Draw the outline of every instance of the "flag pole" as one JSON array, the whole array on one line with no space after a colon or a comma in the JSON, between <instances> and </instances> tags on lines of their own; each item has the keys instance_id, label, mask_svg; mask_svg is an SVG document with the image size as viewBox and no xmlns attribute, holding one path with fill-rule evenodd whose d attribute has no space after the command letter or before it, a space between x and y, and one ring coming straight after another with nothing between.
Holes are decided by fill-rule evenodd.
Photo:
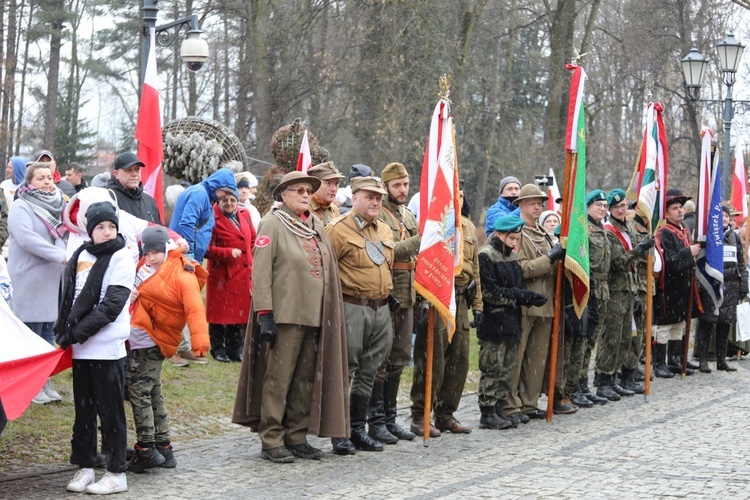
<instances>
[{"instance_id":1,"label":"flag pole","mask_svg":"<svg viewBox=\"0 0 750 500\"><path fill-rule=\"evenodd\" d=\"M644 396L645 401L648 402L648 397L650 394L650 387L652 347L652 317L653 297L652 293L653 285L653 256L650 250L647 256L646 304L645 313L645 343Z\"/></svg>"},{"instance_id":2,"label":"flag pole","mask_svg":"<svg viewBox=\"0 0 750 500\"><path fill-rule=\"evenodd\" d=\"M428 311L426 345L425 391L425 399L423 419L423 447L429 447L430 437L431 415L431 398L433 362L434 336L435 308L431 305Z\"/></svg>"},{"instance_id":3,"label":"flag pole","mask_svg":"<svg viewBox=\"0 0 750 500\"><path fill-rule=\"evenodd\" d=\"M563 260L559 260L556 264L556 273L554 303L554 312L549 353L548 374L549 377L547 393L548 397L546 415L547 422L551 422L553 413L555 380L556 376L559 336L561 313L564 307L562 298L563 276ZM568 151L566 153L566 161L562 196L563 194L563 201L561 209L561 220L565 220L569 212L568 209L572 198L571 193L567 192L570 182L572 163L576 154Z\"/></svg>"}]
</instances>

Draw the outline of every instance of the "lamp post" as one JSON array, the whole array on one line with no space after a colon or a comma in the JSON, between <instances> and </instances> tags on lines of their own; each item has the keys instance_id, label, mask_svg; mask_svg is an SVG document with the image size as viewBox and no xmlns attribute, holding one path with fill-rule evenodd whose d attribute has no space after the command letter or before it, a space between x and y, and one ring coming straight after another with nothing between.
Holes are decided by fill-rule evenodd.
<instances>
[{"instance_id":1,"label":"lamp post","mask_svg":"<svg viewBox=\"0 0 750 500\"><path fill-rule=\"evenodd\" d=\"M194 14L162 25L157 26L158 0L144 0L142 10L143 32L143 42L141 54L139 73L139 90L142 85L150 47L153 42L162 47L168 47L174 44L180 31L185 28L186 36L181 45L180 55L187 69L194 72L200 70L209 57L208 43L201 37L203 33L198 24L198 16ZM151 28L154 28L155 40L151 40Z\"/></svg>"},{"instance_id":2,"label":"lamp post","mask_svg":"<svg viewBox=\"0 0 750 500\"><path fill-rule=\"evenodd\" d=\"M722 186L723 198L728 199L731 187L730 149L731 127L734 111L734 103L732 93L732 88L736 80L736 73L745 47L734 36L730 31L724 40L716 46L719 53L720 69L723 74L723 79L727 89L723 102L724 142L722 167L723 171ZM717 100L698 100L700 89L708 62L699 52L696 48L692 48L690 52L681 60L682 69L688 91L688 98L692 101L697 101L709 103L721 103ZM748 101L737 101L746 105Z\"/></svg>"}]
</instances>

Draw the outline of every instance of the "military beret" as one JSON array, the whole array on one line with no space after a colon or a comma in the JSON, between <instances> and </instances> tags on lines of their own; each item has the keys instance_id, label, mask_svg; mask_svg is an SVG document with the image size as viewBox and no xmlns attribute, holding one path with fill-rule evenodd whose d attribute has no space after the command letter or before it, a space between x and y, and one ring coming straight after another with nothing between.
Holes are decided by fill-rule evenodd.
<instances>
[{"instance_id":1,"label":"military beret","mask_svg":"<svg viewBox=\"0 0 750 500\"><path fill-rule=\"evenodd\" d=\"M586 205L589 206L594 202L603 201L607 201L607 195L604 191L600 189L596 189L588 193L586 197Z\"/></svg>"},{"instance_id":2,"label":"military beret","mask_svg":"<svg viewBox=\"0 0 750 500\"><path fill-rule=\"evenodd\" d=\"M403 164L399 163L389 163L383 170L381 174L381 181L386 182L396 179L407 177L409 177L409 175Z\"/></svg>"},{"instance_id":3,"label":"military beret","mask_svg":"<svg viewBox=\"0 0 750 500\"><path fill-rule=\"evenodd\" d=\"M626 199L626 194L624 190L618 188L611 191L610 192L607 197L608 205L611 206L619 203Z\"/></svg>"},{"instance_id":4,"label":"military beret","mask_svg":"<svg viewBox=\"0 0 750 500\"><path fill-rule=\"evenodd\" d=\"M500 217L495 220L493 228L496 231L504 233L513 233L520 232L524 224L525 223L523 219L517 216L508 214Z\"/></svg>"}]
</instances>

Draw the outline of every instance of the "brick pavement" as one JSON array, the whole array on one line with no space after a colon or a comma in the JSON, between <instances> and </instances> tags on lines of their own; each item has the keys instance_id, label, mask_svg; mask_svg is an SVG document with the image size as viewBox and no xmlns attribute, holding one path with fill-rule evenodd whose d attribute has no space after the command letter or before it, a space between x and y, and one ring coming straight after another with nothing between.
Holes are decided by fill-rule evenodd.
<instances>
[{"instance_id":1,"label":"brick pavement","mask_svg":"<svg viewBox=\"0 0 750 500\"><path fill-rule=\"evenodd\" d=\"M477 429L479 416L475 394L466 395L457 418L476 429L470 435L446 435L431 440L429 448L423 447L421 438L388 446L383 453L358 452L354 457L339 457L331 453L328 440L310 438L311 443L329 452L319 461L298 460L292 464L272 464L260 458L257 435L230 425L224 436L183 446L175 442L178 467L173 470L158 469L141 474L128 474L130 490L120 498L291 498L308 497L331 498L468 498L538 498L549 497L574 498L748 498L750 494L750 452L745 422L750 414L750 361L741 361L737 373L714 372L709 375L697 374L686 379L656 380L648 403L640 395L568 416L556 416L551 424L537 420L513 430L495 431ZM66 495L65 486L75 470L60 466L41 474L30 469L27 477L8 478L0 475L0 498L58 498ZM407 423L408 408L402 408L402 423Z\"/></svg>"}]
</instances>

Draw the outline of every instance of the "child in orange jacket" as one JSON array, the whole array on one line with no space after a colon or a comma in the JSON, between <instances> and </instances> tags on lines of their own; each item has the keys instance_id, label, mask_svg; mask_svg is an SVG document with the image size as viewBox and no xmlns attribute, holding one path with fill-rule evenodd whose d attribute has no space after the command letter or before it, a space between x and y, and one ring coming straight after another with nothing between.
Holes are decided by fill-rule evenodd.
<instances>
[{"instance_id":1,"label":"child in orange jacket","mask_svg":"<svg viewBox=\"0 0 750 500\"><path fill-rule=\"evenodd\" d=\"M160 226L152 226L143 231L142 246L144 256L138 265L131 307L132 311L130 345L129 382L129 398L132 406L137 436L135 454L128 464L128 470L138 473L153 467L175 468L176 464L169 436L168 419L161 386L161 370L164 359L174 355L182 337L182 331L187 321L190 330L193 349L200 352L208 350L209 340L205 309L200 292L206 281L207 273L200 265L187 259L170 239L166 229Z\"/></svg>"}]
</instances>

